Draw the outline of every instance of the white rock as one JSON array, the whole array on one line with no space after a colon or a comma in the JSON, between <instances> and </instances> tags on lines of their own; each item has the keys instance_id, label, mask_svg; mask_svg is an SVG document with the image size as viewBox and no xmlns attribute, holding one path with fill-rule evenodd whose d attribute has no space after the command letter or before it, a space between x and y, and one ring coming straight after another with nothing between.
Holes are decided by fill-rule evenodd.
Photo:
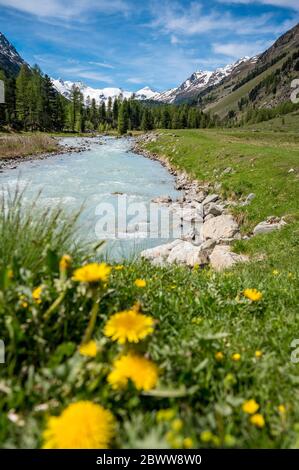
<instances>
[{"instance_id":1,"label":"white rock","mask_svg":"<svg viewBox=\"0 0 299 470\"><path fill-rule=\"evenodd\" d=\"M210 219L206 221L203 225L202 230L202 235L204 239L214 239L218 240L224 238L230 238L234 236L238 231L238 225L231 215L222 215Z\"/></svg>"},{"instance_id":2,"label":"white rock","mask_svg":"<svg viewBox=\"0 0 299 470\"><path fill-rule=\"evenodd\" d=\"M253 233L255 235L259 234L263 234L271 232L275 230L277 230L281 229L284 225L285 227L286 223L284 220L280 220L279 222L272 222L272 224L270 220L268 221L264 221L260 223L254 228Z\"/></svg>"},{"instance_id":3,"label":"white rock","mask_svg":"<svg viewBox=\"0 0 299 470\"><path fill-rule=\"evenodd\" d=\"M209 220L214 218L215 216L212 214L210 214L206 216L204 220L205 220L205 222Z\"/></svg>"},{"instance_id":4,"label":"white rock","mask_svg":"<svg viewBox=\"0 0 299 470\"><path fill-rule=\"evenodd\" d=\"M184 264L189 266L193 266L196 264L202 265L208 263L208 257L206 253L201 251L199 247L193 245L192 243L186 241L181 244L174 247L171 251L167 260L168 263L173 263Z\"/></svg>"},{"instance_id":5,"label":"white rock","mask_svg":"<svg viewBox=\"0 0 299 470\"><path fill-rule=\"evenodd\" d=\"M231 267L237 263L244 262L248 261L249 259L247 256L238 254L232 252L230 246L226 245L217 245L214 249L210 256L210 261L211 265L216 271L220 271Z\"/></svg>"},{"instance_id":6,"label":"white rock","mask_svg":"<svg viewBox=\"0 0 299 470\"><path fill-rule=\"evenodd\" d=\"M150 260L154 260L159 258L166 259L173 248L182 243L183 243L183 241L179 239L177 239L172 242L154 247L146 250L142 251L140 255L144 258Z\"/></svg>"},{"instance_id":7,"label":"white rock","mask_svg":"<svg viewBox=\"0 0 299 470\"><path fill-rule=\"evenodd\" d=\"M219 198L220 197L216 194L211 194L209 195L204 199L203 204L204 205L217 201Z\"/></svg>"},{"instance_id":8,"label":"white rock","mask_svg":"<svg viewBox=\"0 0 299 470\"><path fill-rule=\"evenodd\" d=\"M223 207L214 203L209 203L204 206L204 213L206 216L210 214L215 215L213 216L218 216L222 214L224 209Z\"/></svg>"}]
</instances>

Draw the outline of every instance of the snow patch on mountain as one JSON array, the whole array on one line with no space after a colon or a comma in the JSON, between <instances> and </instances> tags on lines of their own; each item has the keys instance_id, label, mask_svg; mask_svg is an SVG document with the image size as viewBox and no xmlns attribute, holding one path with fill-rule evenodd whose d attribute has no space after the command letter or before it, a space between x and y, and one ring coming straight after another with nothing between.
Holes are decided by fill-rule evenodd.
<instances>
[{"instance_id":1,"label":"snow patch on mountain","mask_svg":"<svg viewBox=\"0 0 299 470\"><path fill-rule=\"evenodd\" d=\"M128 99L134 97L139 100L153 99L157 93L147 86L143 88L134 93L135 92L126 91L120 88L114 87L107 87L102 89L94 88L88 86L82 82L77 82L65 81L61 79L52 79L52 82L57 91L68 99L70 99L72 87L75 85L80 90L83 95L85 104L94 99L98 105L103 102L107 103L110 97L113 101L117 98L123 97Z\"/></svg>"}]
</instances>

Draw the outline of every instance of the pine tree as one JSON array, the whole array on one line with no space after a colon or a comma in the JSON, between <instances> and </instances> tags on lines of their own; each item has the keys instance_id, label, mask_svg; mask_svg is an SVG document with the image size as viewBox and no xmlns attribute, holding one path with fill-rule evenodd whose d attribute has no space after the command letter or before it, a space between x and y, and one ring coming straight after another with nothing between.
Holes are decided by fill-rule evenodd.
<instances>
[{"instance_id":1,"label":"pine tree","mask_svg":"<svg viewBox=\"0 0 299 470\"><path fill-rule=\"evenodd\" d=\"M118 112L118 131L120 135L126 134L129 124L129 118L128 113L127 100L124 100L120 106Z\"/></svg>"}]
</instances>

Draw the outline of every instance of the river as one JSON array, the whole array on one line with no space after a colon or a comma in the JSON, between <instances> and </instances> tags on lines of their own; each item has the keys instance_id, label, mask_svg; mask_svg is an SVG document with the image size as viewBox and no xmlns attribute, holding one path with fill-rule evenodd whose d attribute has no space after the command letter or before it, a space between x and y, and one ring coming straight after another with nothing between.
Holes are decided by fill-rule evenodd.
<instances>
[{"instance_id":1,"label":"river","mask_svg":"<svg viewBox=\"0 0 299 470\"><path fill-rule=\"evenodd\" d=\"M75 211L84 205L79 220L80 235L87 241L97 241L103 238L108 239L106 246L110 256L116 259L124 257L130 257L144 249L168 241L171 237L161 237L156 233L154 237L149 236L148 229L150 220L149 213L150 202L153 198L163 195L168 195L175 199L179 194L174 187L174 177L159 163L131 152L132 140L126 138L101 137L84 139L88 144L89 149L80 153L69 153L54 155L45 159L20 162L16 169L6 169L0 175L0 185L3 191L12 190L17 187L25 190L25 199L29 201L34 199L41 190L39 205L44 206L50 206L61 205L67 211ZM61 144L75 146L81 138L64 138ZM130 223L139 210L138 225ZM126 227L121 223L121 218L125 219ZM115 218L117 228L115 232ZM147 213L142 209L146 207Z\"/></svg>"}]
</instances>

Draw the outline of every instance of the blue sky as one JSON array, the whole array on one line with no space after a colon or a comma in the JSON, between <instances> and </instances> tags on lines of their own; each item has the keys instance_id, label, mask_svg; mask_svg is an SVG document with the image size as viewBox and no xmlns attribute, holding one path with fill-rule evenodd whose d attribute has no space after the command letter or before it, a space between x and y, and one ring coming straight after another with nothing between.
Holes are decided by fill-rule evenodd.
<instances>
[{"instance_id":1,"label":"blue sky","mask_svg":"<svg viewBox=\"0 0 299 470\"><path fill-rule=\"evenodd\" d=\"M245 55L254 55L266 49L278 36L299 22L299 0L219 0L215 1L161 0L143 1L129 0L47 0L0 0L0 29L14 45L29 64L38 63L44 72L56 78L82 81L94 87L118 86L128 90L136 90L147 85L159 91L176 86L184 80L195 70L210 70L227 64Z\"/></svg>"}]
</instances>

